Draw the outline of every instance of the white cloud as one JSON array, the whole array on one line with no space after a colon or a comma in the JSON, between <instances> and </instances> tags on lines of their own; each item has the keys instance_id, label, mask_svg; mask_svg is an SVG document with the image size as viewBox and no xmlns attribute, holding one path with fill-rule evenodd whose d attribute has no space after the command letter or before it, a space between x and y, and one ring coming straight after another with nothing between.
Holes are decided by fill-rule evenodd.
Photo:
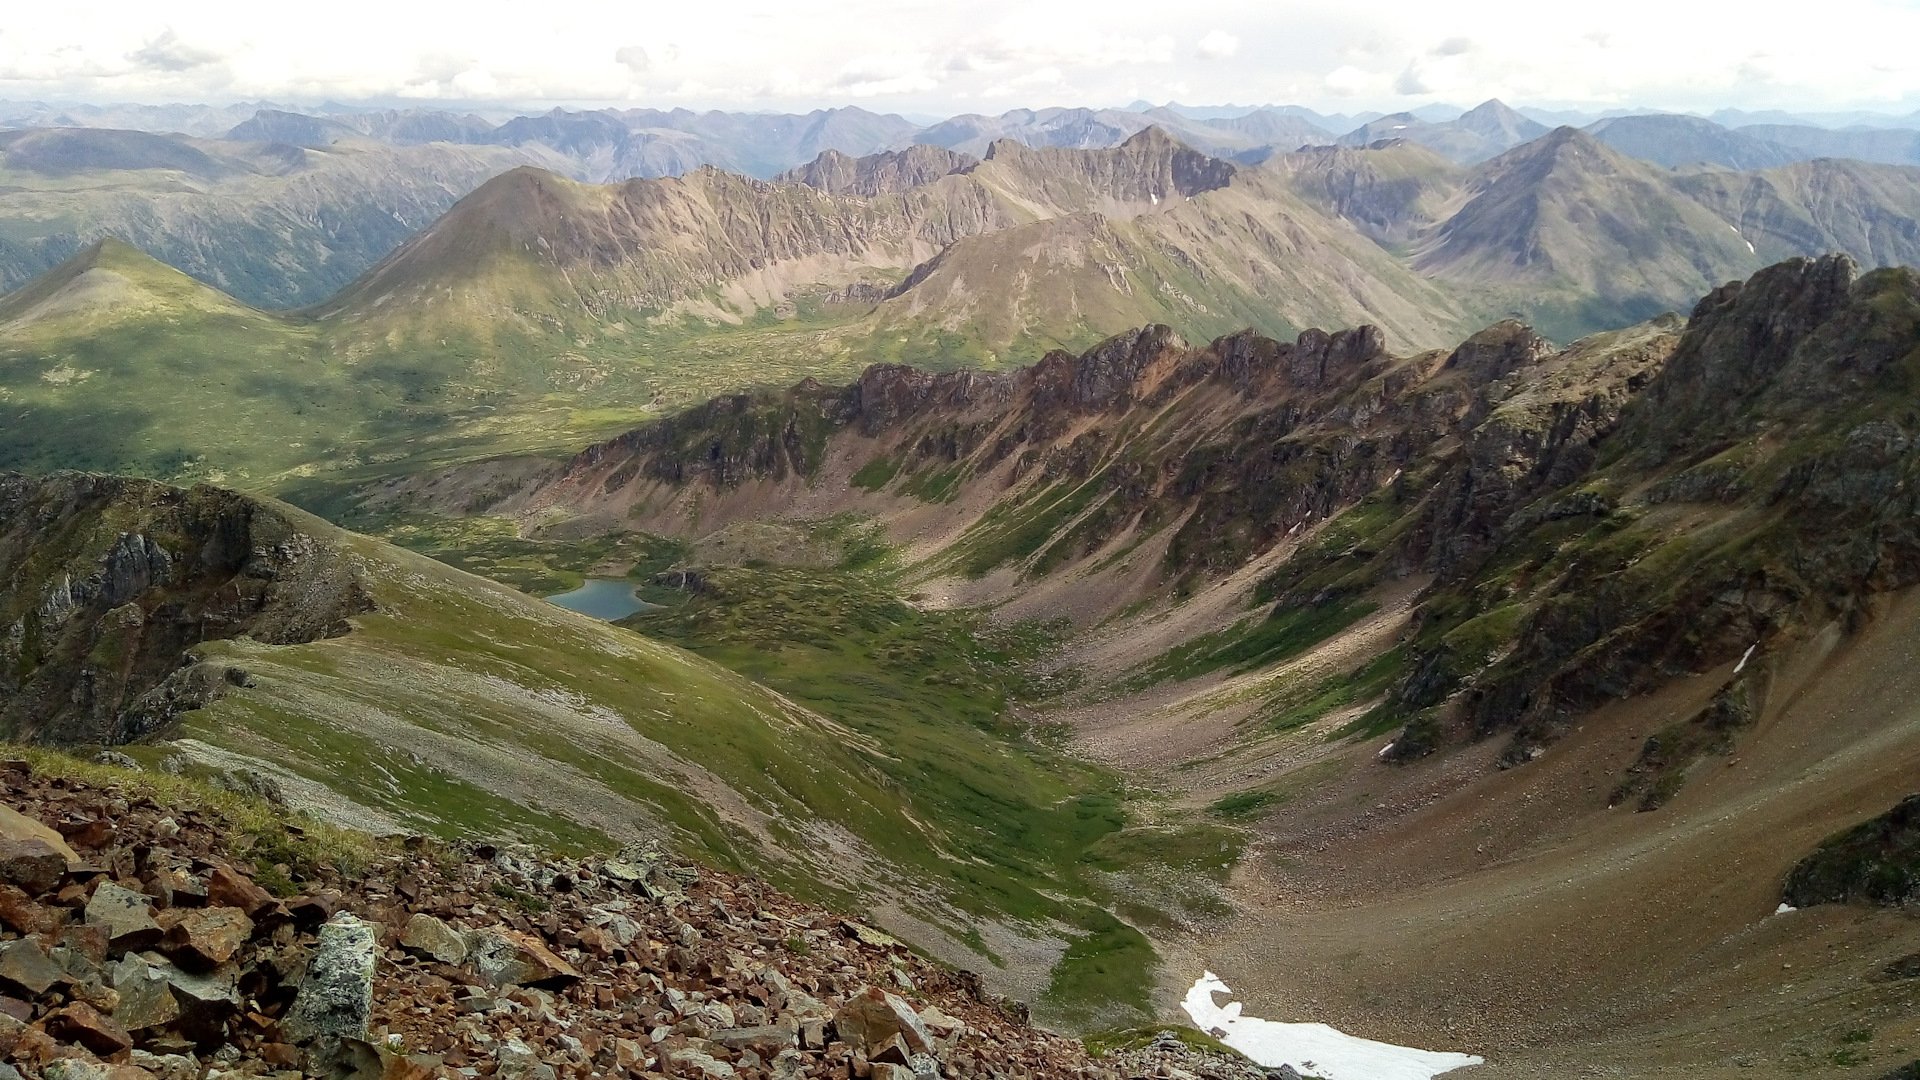
<instances>
[{"instance_id":1,"label":"white cloud","mask_svg":"<svg viewBox=\"0 0 1920 1080\"><path fill-rule=\"evenodd\" d=\"M638 45L626 45L615 50L614 62L637 74L643 74L651 69L652 60L646 49Z\"/></svg>"},{"instance_id":2,"label":"white cloud","mask_svg":"<svg viewBox=\"0 0 1920 1080\"><path fill-rule=\"evenodd\" d=\"M1325 90L1337 97L1348 98L1376 92L1383 79L1380 75L1366 71L1352 65L1344 65L1326 74L1322 81Z\"/></svg>"},{"instance_id":3,"label":"white cloud","mask_svg":"<svg viewBox=\"0 0 1920 1080\"><path fill-rule=\"evenodd\" d=\"M172 28L168 27L156 35L140 48L129 53L127 58L138 66L166 72L183 72L216 64L224 58L219 52L194 46L180 40Z\"/></svg>"},{"instance_id":4,"label":"white cloud","mask_svg":"<svg viewBox=\"0 0 1920 1080\"><path fill-rule=\"evenodd\" d=\"M1661 0L1609 0L1603 22L1582 9L1542 7L1532 0L1300 0L1261 7L1238 0L1189 0L1170 10L1162 0L979 0L966 6L928 0L832 0L808 6L781 0L739 0L720 21L709 6L589 0L544 9L535 30L509 0L469 0L465 18L446 21L434 7L381 0L330 0L328 19L305 19L299 9L244 0L154 4L149 0L90 0L85 4L12 4L0 33L0 98L122 100L478 98L524 107L612 102L698 107L804 109L858 100L867 107L936 113L993 91L1014 94L1021 105L1118 105L1137 98L1194 102L1275 102L1394 111L1433 96L1464 106L1495 96L1512 103L1641 105L1669 109L1879 107L1902 114L1920 108L1920 6L1909 0L1825 0L1819 20L1793 19L1759 7L1732 21L1718 7Z\"/></svg>"},{"instance_id":5,"label":"white cloud","mask_svg":"<svg viewBox=\"0 0 1920 1080\"><path fill-rule=\"evenodd\" d=\"M1208 33L1200 39L1196 48L1196 55L1203 59L1222 59L1234 56L1239 51L1240 41L1236 36L1217 29Z\"/></svg>"},{"instance_id":6,"label":"white cloud","mask_svg":"<svg viewBox=\"0 0 1920 1080\"><path fill-rule=\"evenodd\" d=\"M826 85L825 90L839 92L854 97L868 97L911 94L932 90L940 84L932 71L930 58L923 53L862 57L844 66Z\"/></svg>"}]
</instances>

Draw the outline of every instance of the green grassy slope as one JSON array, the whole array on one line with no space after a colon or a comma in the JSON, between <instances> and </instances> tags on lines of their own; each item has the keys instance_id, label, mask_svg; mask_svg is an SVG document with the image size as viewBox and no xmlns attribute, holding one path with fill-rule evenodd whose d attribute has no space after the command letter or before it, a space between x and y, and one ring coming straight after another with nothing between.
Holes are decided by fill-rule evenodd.
<instances>
[{"instance_id":1,"label":"green grassy slope","mask_svg":"<svg viewBox=\"0 0 1920 1080\"><path fill-rule=\"evenodd\" d=\"M647 837L913 933L924 946L981 969L1011 964L1009 979L1039 991L1054 977L1062 986L1039 1004L1047 1015L1073 1024L1124 1018L1143 1010L1155 955L1141 936L1109 915L1108 875L1151 859L1151 851L1110 852L1096 869L1087 859L1134 818L1120 777L1051 749L1009 718L1016 702L1042 693L1024 666L1050 645L1043 631L996 632L974 616L921 614L895 596L883 547L851 542L859 562L817 572L744 571L715 579L715 591L633 629L601 622L268 501L207 527L212 536L237 528L302 566L348 566L372 605L338 635L201 640L191 653L223 693L160 731L141 756L183 755L203 768L260 770L276 778L294 802L382 828L470 838L522 838L574 850ZM156 527L183 494L156 484L125 483L116 497L80 502L63 493L104 483L65 476L44 481L51 495L22 504L55 516L17 559L0 560L0 614L27 605L130 532L170 546L173 567L190 566L196 543ZM177 590L211 588L178 576L134 590L109 623L138 606L147 626L181 618ZM1126 964L1105 956L1091 968L1070 943L1091 934L1126 944ZM112 644L138 638L139 620L86 656L37 662L113 665Z\"/></svg>"}]
</instances>

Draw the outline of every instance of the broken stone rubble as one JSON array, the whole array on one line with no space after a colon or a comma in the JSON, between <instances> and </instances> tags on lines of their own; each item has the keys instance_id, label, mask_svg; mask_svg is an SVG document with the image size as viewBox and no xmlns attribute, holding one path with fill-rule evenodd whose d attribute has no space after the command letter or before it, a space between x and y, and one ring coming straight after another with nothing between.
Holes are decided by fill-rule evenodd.
<instances>
[{"instance_id":1,"label":"broken stone rubble","mask_svg":"<svg viewBox=\"0 0 1920 1080\"><path fill-rule=\"evenodd\" d=\"M976 977L936 966L875 931L777 894L760 882L674 864L653 851L627 851L610 860L553 860L526 849L481 847L464 856L422 844L393 849L350 876L322 868L272 867L301 896L275 897L215 816L2 763L0 772L16 815L60 836L48 823L77 824L75 852L52 881L43 851L25 852L33 865L0 882L0 1064L31 1080L64 1077L122 1080L314 1075L409 1080L432 1078L688 1077L709 1080L910 1080L1146 1076L1023 1023L1020 1008L984 993Z\"/></svg>"}]
</instances>

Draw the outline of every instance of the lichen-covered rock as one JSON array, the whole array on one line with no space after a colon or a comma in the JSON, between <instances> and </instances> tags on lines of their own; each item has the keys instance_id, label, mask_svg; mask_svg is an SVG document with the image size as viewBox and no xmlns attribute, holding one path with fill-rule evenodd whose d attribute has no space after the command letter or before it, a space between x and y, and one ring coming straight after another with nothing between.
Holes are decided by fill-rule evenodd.
<instances>
[{"instance_id":1,"label":"lichen-covered rock","mask_svg":"<svg viewBox=\"0 0 1920 1080\"><path fill-rule=\"evenodd\" d=\"M372 1009L378 938L372 925L352 914L340 914L320 929L319 938L297 995L282 1027L295 1042L309 1042L323 1038L365 1038Z\"/></svg>"},{"instance_id":2,"label":"lichen-covered rock","mask_svg":"<svg viewBox=\"0 0 1920 1080\"><path fill-rule=\"evenodd\" d=\"M531 987L563 985L579 980L579 972L537 939L523 932L499 928L489 928L474 932L469 941L469 964L478 975L490 985L497 987L527 986Z\"/></svg>"}]
</instances>

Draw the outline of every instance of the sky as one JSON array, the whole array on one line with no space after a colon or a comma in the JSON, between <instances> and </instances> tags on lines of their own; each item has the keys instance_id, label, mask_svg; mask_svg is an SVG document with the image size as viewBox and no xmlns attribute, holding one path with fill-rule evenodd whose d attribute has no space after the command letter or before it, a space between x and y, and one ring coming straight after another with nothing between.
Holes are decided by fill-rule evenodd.
<instances>
[{"instance_id":1,"label":"sky","mask_svg":"<svg viewBox=\"0 0 1920 1080\"><path fill-rule=\"evenodd\" d=\"M926 115L1060 105L1115 106L1138 100L1195 104L1299 104L1326 111L1393 111L1440 101L1468 107L1488 98L1547 107L1915 111L1920 98L1920 0L1826 0L1815 8L1756 0L1738 7L1687 0L1625 0L1563 5L1505 0L1303 0L1277 3L1107 0L824 0L711 4L586 0L547 5L476 0L457 6L413 0L333 0L321 6L223 0L81 0L75 3L13 5L0 25L0 99L110 102L391 101L490 103L516 107L607 104L790 111L845 105Z\"/></svg>"}]
</instances>

